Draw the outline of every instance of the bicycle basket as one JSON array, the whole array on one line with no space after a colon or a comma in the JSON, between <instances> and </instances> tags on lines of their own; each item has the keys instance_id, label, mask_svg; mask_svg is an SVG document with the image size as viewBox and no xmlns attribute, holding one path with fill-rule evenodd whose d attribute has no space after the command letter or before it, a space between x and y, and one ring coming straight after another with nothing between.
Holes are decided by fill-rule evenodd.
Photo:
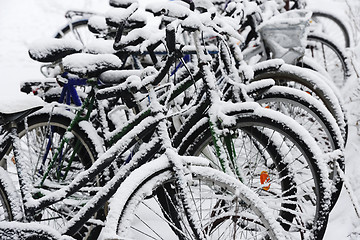
<instances>
[{"instance_id":1,"label":"bicycle basket","mask_svg":"<svg viewBox=\"0 0 360 240\"><path fill-rule=\"evenodd\" d=\"M302 55L306 46L306 41L310 20L312 13L311 11L303 10L293 10L283 13L282 13L261 24L258 29L261 37L264 43L272 52L274 58L279 58L283 57L291 52L292 55Z\"/></svg>"}]
</instances>

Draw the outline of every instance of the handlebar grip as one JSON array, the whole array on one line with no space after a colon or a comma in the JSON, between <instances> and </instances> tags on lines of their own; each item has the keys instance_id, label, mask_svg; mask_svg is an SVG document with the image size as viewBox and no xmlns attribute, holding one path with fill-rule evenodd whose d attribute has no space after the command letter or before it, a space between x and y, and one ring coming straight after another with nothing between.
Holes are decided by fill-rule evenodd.
<instances>
[{"instance_id":1,"label":"handlebar grip","mask_svg":"<svg viewBox=\"0 0 360 240\"><path fill-rule=\"evenodd\" d=\"M125 24L125 22L124 21L120 23L117 30L113 45L113 49L116 50L116 51L121 49L121 38L124 30Z\"/></svg>"},{"instance_id":2,"label":"handlebar grip","mask_svg":"<svg viewBox=\"0 0 360 240\"><path fill-rule=\"evenodd\" d=\"M120 23L117 30L113 46L114 50L120 50L121 46L120 42L124 29L126 23L130 17L134 12L136 12L139 7L139 4L137 3L132 3L127 9L125 16L122 16L123 20Z\"/></svg>"}]
</instances>

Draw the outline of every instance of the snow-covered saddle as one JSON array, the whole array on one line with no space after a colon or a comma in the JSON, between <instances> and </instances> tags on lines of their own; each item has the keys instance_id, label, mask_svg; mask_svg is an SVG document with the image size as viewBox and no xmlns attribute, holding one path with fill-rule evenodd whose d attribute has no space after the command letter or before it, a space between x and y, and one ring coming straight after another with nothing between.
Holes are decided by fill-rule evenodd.
<instances>
[{"instance_id":1,"label":"snow-covered saddle","mask_svg":"<svg viewBox=\"0 0 360 240\"><path fill-rule=\"evenodd\" d=\"M138 0L109 0L109 5L116 8L125 8L129 7L132 3L138 3Z\"/></svg>"},{"instance_id":2,"label":"snow-covered saddle","mask_svg":"<svg viewBox=\"0 0 360 240\"><path fill-rule=\"evenodd\" d=\"M63 62L64 70L70 73L75 74L80 77L88 77L86 78L94 77L98 77L102 73L109 70L113 70L120 69L122 65L122 61L115 55L111 54L97 54L79 53L75 53L64 58L62 62Z\"/></svg>"},{"instance_id":3,"label":"snow-covered saddle","mask_svg":"<svg viewBox=\"0 0 360 240\"><path fill-rule=\"evenodd\" d=\"M31 45L29 49L29 54L32 59L41 62L55 62L60 60L66 56L74 53L78 53L83 50L83 46L80 42L75 40L62 39L50 38L45 39L34 41Z\"/></svg>"},{"instance_id":4,"label":"snow-covered saddle","mask_svg":"<svg viewBox=\"0 0 360 240\"><path fill-rule=\"evenodd\" d=\"M42 99L38 97L25 94L20 92L16 93L6 93L0 92L0 125L4 125L11 122L18 122L30 114L43 107L46 103Z\"/></svg>"}]
</instances>

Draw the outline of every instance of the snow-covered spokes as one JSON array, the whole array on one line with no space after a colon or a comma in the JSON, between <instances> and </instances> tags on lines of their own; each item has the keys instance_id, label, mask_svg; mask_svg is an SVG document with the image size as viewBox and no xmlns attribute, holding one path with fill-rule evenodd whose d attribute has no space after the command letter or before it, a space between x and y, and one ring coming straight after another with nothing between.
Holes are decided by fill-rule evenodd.
<instances>
[{"instance_id":1,"label":"snow-covered spokes","mask_svg":"<svg viewBox=\"0 0 360 240\"><path fill-rule=\"evenodd\" d=\"M328 178L328 168L326 164L326 160L322 151L319 147L314 139L307 130L306 130L298 123L293 119L279 112L269 109L265 109L261 107L256 103L247 102L245 103L223 104L222 102L214 103L214 106L219 105L217 107L212 107L211 110L210 115L216 118L221 119L221 122L224 127L228 126L232 126L236 124L236 117L227 115L228 113L241 111L249 111L259 116L265 116L273 119L276 121L281 122L289 128L293 130L303 141L309 145L319 167L320 171L320 176L324 181L324 186L323 186L326 191L323 195L327 198L326 202L330 205L331 193L332 182Z\"/></svg>"}]
</instances>

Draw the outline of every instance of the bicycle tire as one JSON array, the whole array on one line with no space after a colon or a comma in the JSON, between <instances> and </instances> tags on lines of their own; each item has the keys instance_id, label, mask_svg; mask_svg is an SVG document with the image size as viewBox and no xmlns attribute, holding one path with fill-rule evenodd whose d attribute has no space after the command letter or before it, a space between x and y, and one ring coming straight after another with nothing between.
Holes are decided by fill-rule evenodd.
<instances>
[{"instance_id":1,"label":"bicycle tire","mask_svg":"<svg viewBox=\"0 0 360 240\"><path fill-rule=\"evenodd\" d=\"M326 153L334 151L337 149L344 149L344 141L342 137L340 129L334 118L325 106L316 99L297 89L279 86L274 86L269 89L260 93L254 95L254 100L262 106L274 110L278 111L292 118L301 124L314 138L322 150Z\"/></svg>"},{"instance_id":2,"label":"bicycle tire","mask_svg":"<svg viewBox=\"0 0 360 240\"><path fill-rule=\"evenodd\" d=\"M73 180L82 170L90 167L97 157L96 149L91 140L87 137L87 133L78 126L74 126L71 132L72 137L70 137L61 150L61 161L56 161L55 167L51 168L43 185L39 184L44 177L47 169L49 169L51 159L60 145L60 142L69 126L72 119L66 115L58 113L51 114L45 110L28 116L25 122L20 123L18 127L22 156L26 156L21 159L27 167L27 173L33 181L33 183L41 189L33 195L34 198L43 197L42 191L54 191L61 188L61 185L67 184ZM93 193L89 190L88 192L79 192L68 198L37 211L34 220L59 230L65 226L71 215L77 212L84 203L86 203ZM90 239L99 235L100 227L87 222L73 237L76 239ZM15 177L17 173L13 163L11 161L13 155L11 145L7 150L6 156L7 160L7 171ZM88 185L89 189L100 186L101 177L100 176ZM104 208L95 214L93 218L102 218L104 213ZM42 161L43 155L47 150L46 161ZM75 151L76 143L80 145L79 150ZM71 159L74 152L74 158Z\"/></svg>"},{"instance_id":3,"label":"bicycle tire","mask_svg":"<svg viewBox=\"0 0 360 240\"><path fill-rule=\"evenodd\" d=\"M281 138L288 137L287 145L290 138L297 139L292 142L299 148L303 155L302 161L306 161L308 170L311 169L311 174L313 178L313 183L303 192L313 192L312 197L316 207L307 201L298 200L303 204L301 207L297 206L296 210L302 209L307 209L313 211L312 220L317 223L323 222L325 224L315 230L311 230L297 226L292 222L288 222L292 219L302 219L296 214L289 216L289 212L296 211L293 209L288 212L284 208L281 214L282 223L291 225L291 228L295 228L300 234L311 235L308 231L314 231L314 235L321 239L325 231L327 219L327 213L332 206L324 202L321 196L324 192L326 188L327 179L320 177L320 172L325 166L317 166L318 162L316 155L308 144L290 128L282 123L274 121L274 119L249 113L247 114L239 114L236 126L229 128L230 132L237 131L234 135L239 136L237 155L240 158L238 164L244 163L235 167L248 170L248 174L249 178L248 183L254 191L259 191L266 193L261 186L258 185L262 171L266 171L269 175L275 185L277 181L282 182L279 180L285 177L278 174L284 170L284 165L278 169L274 169L273 165L266 166L270 163L276 163L275 167L290 161L288 160L284 162L283 157L279 160L279 156L284 156L284 154L279 153L280 147L285 142L278 142L278 139L272 140L273 133L264 133L266 129L254 127L255 126L271 126L276 132L281 133ZM195 129L191 129L188 135L184 137L182 143L178 146L179 154L195 155L202 154L202 150L212 142L211 129L210 131L209 121L205 119L197 122L203 123L197 125ZM265 201L272 203L274 207L281 202L281 193L290 192L291 188L286 184L279 184L281 186L276 204L264 196ZM291 171L294 166L289 165L288 168L289 175L294 175L295 182L301 185L301 178L292 173L300 174L301 170L297 170L301 165L297 166ZM216 159L215 149L210 151L203 156L209 156ZM247 143L255 143L246 148L244 138L249 136L251 141L247 141ZM250 158L242 161L241 156L246 156ZM289 150L296 147L288 145ZM216 167L221 169L218 163L213 164L218 166ZM301 157L298 152L295 157ZM282 152L290 151L285 148ZM270 160L266 155L271 156ZM211 162L219 161L215 159ZM243 154L239 149L242 148ZM288 176L289 180L293 177ZM319 188L320 184L324 186ZM292 196L296 199L296 195ZM233 161L230 158L229 162ZM252 180L251 176L255 177Z\"/></svg>"},{"instance_id":4,"label":"bicycle tire","mask_svg":"<svg viewBox=\"0 0 360 240\"><path fill-rule=\"evenodd\" d=\"M0 222L3 221L13 221L18 220L16 221L22 220L22 212L20 208L20 201L19 197L16 192L11 180L6 171L1 166L0 169Z\"/></svg>"},{"instance_id":5,"label":"bicycle tire","mask_svg":"<svg viewBox=\"0 0 360 240\"><path fill-rule=\"evenodd\" d=\"M348 48L351 44L350 35L348 30L342 20L330 13L325 12L317 10L312 10L312 21L316 23L320 23L322 28L322 32L330 36L334 39L335 39L339 40L337 42L341 44L341 46Z\"/></svg>"},{"instance_id":6,"label":"bicycle tire","mask_svg":"<svg viewBox=\"0 0 360 240\"><path fill-rule=\"evenodd\" d=\"M137 239L193 239L195 230L188 226L187 221L192 221L203 236L203 239L229 239L229 234L239 240L241 236L236 234L248 234L254 237L258 233L260 238L270 235L270 239L280 239L283 231L265 204L250 190L244 185L226 174L204 166L193 166L189 168L187 188L188 196L191 200L191 213L186 213L180 199L182 193L178 192L176 175L169 165L164 167L159 161L155 161L148 164L150 172L142 167L133 172L123 183L115 195L111 204L107 223L109 224L104 231L107 239L118 239L122 237ZM166 215L168 213L160 199L165 196L172 199L179 199L166 202L178 210L178 219L182 224L177 226L174 218ZM242 210L248 214L247 223L241 221ZM240 231L243 226L242 232L232 232L233 228ZM148 216L153 210L153 218ZM257 223L262 223L263 227L260 227ZM162 164L167 159L161 159ZM227 223L232 225L228 227Z\"/></svg>"},{"instance_id":7,"label":"bicycle tire","mask_svg":"<svg viewBox=\"0 0 360 240\"><path fill-rule=\"evenodd\" d=\"M326 36L319 34L312 33L307 36L307 45L305 51L305 56L309 57L313 59L328 72L336 86L341 89L345 84L347 79L351 74L347 59L345 55L339 46L338 46Z\"/></svg>"},{"instance_id":8,"label":"bicycle tire","mask_svg":"<svg viewBox=\"0 0 360 240\"><path fill-rule=\"evenodd\" d=\"M275 66L262 66L260 62L258 65L254 67L254 78L249 81L251 82L270 78L274 80L276 85L281 86L286 86L302 90L303 91L320 100L334 117L340 128L345 144L347 143L348 129L347 120L344 108L341 103L338 97L331 87L323 79L319 77L318 73L308 69L305 71L300 67L287 64L282 64Z\"/></svg>"}]
</instances>

